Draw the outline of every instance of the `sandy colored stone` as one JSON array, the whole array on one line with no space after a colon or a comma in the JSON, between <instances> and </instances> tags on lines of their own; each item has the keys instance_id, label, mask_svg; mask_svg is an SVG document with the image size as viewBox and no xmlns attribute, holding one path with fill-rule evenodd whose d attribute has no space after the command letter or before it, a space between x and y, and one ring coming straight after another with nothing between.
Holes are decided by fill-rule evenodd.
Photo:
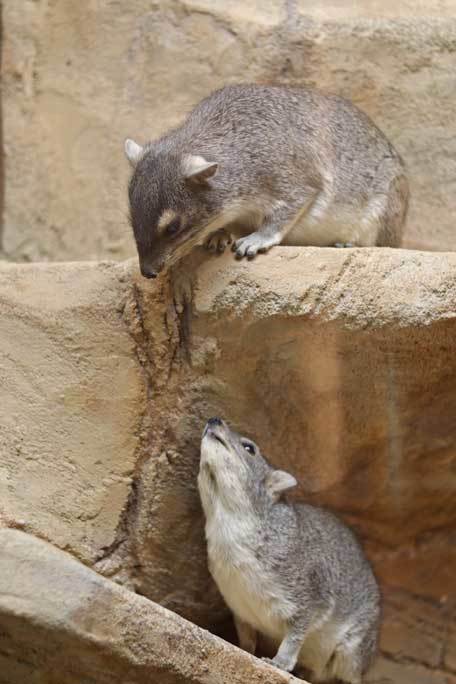
<instances>
[{"instance_id":1,"label":"sandy colored stone","mask_svg":"<svg viewBox=\"0 0 456 684\"><path fill-rule=\"evenodd\" d=\"M195 353L194 374L200 376L201 402L210 399L213 411L226 417L256 439L275 464L290 468L300 481L299 494L339 508L356 524L364 535L387 548L411 543L436 527L451 529L456 517L455 486L451 465L455 462L456 362L456 254L441 255L392 250L333 250L279 248L252 264L234 261L231 255L203 261L195 284L194 313L188 334L190 355Z\"/></svg>"},{"instance_id":2,"label":"sandy colored stone","mask_svg":"<svg viewBox=\"0 0 456 684\"><path fill-rule=\"evenodd\" d=\"M298 684L298 680L270 666L190 623L173 613L106 580L65 553L44 542L17 531L3 530L0 534L0 627L2 635L0 654L0 684L16 684L20 681L44 684L80 684L85 681L94 684L148 684L155 682L162 684L242 684Z\"/></svg>"},{"instance_id":3,"label":"sandy colored stone","mask_svg":"<svg viewBox=\"0 0 456 684\"><path fill-rule=\"evenodd\" d=\"M0 452L2 524L24 528L81 558L101 573L193 621L221 633L228 613L208 573L201 511L196 487L201 429L209 416L220 415L257 440L271 461L299 477L298 498L330 506L359 530L385 591L386 605L379 676L371 681L395 684L402 664L409 677L449 684L455 668L455 587L454 571L456 400L456 255L373 249L357 250L277 248L252 262L237 262L231 254L213 258L200 250L169 280L165 275L152 282L140 278L135 260L124 264L1 265L0 270L0 402ZM175 309L176 281L193 276L193 302L179 315Z\"/></svg>"},{"instance_id":4,"label":"sandy colored stone","mask_svg":"<svg viewBox=\"0 0 456 684\"><path fill-rule=\"evenodd\" d=\"M431 19L442 18L454 18L455 10L453 0L417 0L402 0L398 3L388 2L381 0L325 0L295 0L291 5L290 9L293 13L293 7L303 14L316 19L328 21L373 20L378 21L388 19L396 20L403 19L412 19L418 16Z\"/></svg>"},{"instance_id":5,"label":"sandy colored stone","mask_svg":"<svg viewBox=\"0 0 456 684\"><path fill-rule=\"evenodd\" d=\"M422 535L409 545L392 548L376 548L375 552L378 567L381 572L381 580L387 585L398 587L406 587L409 591L418 595L424 595L433 601L439 602L454 599L455 591L455 584L454 569L456 561L456 535L454 528L445 527L441 530L432 530L428 533Z\"/></svg>"},{"instance_id":6,"label":"sandy colored stone","mask_svg":"<svg viewBox=\"0 0 456 684\"><path fill-rule=\"evenodd\" d=\"M415 663L405 662L397 662L383 658L379 658L370 675L369 683L374 684L456 684L456 676L444 670L431 670Z\"/></svg>"},{"instance_id":7,"label":"sandy colored stone","mask_svg":"<svg viewBox=\"0 0 456 684\"><path fill-rule=\"evenodd\" d=\"M142 142L178 123L189 109L214 88L241 80L315 86L351 98L381 126L408 163L412 199L405 245L422 249L456 250L454 219L456 134L454 118L454 75L456 67L456 8L451 0L411 2L336 0L332 2L236 0L167 0L162 2L106 3L33 2L29 1L3 3L2 88L4 119L5 208L2 255L11 260L51 260L97 258L123 258L134 254L134 246L127 220L126 186L130 170L123 156L122 140L130 135Z\"/></svg>"},{"instance_id":8,"label":"sandy colored stone","mask_svg":"<svg viewBox=\"0 0 456 684\"><path fill-rule=\"evenodd\" d=\"M0 521L20 527L50 540L88 562L94 562L115 540L120 518L128 498L137 457L138 437L145 396L143 380L133 341L121 317L129 289L125 268L99 264L66 264L22 266L3 264L0 270L0 476Z\"/></svg>"},{"instance_id":9,"label":"sandy colored stone","mask_svg":"<svg viewBox=\"0 0 456 684\"><path fill-rule=\"evenodd\" d=\"M167 411L167 429L175 450L178 496L168 495L175 516L183 522L191 511L191 498L182 496L182 476L192 483L198 469L198 447L202 426L210 415L221 415L258 441L273 464L291 470L301 483L296 497L328 506L340 513L361 535L388 597L383 640L387 672L395 671L404 653L423 678L428 671L446 677L442 657L451 662L454 645L443 637L455 616L454 541L456 482L452 473L455 460L456 370L456 254L411 253L398 250L339 250L279 248L252 263L236 261L231 254L210 258L200 255L191 309L178 318L180 364L172 370L166 389L173 398ZM160 573L173 574L173 553L161 552L164 562L158 570L152 568L151 543L162 544L162 534L149 526L151 493L162 479L154 469L154 484L146 477L138 487L144 501L133 527L136 540L148 535L148 545L135 544L139 560L150 567L150 575L137 578L140 588ZM145 313L154 285L138 279L141 307ZM195 539L195 528L190 525L178 528L179 540ZM154 331L154 319L144 316L144 329ZM190 259L185 267L189 272L198 259ZM160 517L166 518L167 505L162 505ZM166 480L170 483L170 466L166 465Z\"/></svg>"},{"instance_id":10,"label":"sandy colored stone","mask_svg":"<svg viewBox=\"0 0 456 684\"><path fill-rule=\"evenodd\" d=\"M444 665L447 670L452 672L456 672L456 610L450 614L449 626L447 634L446 646L445 647L443 661Z\"/></svg>"},{"instance_id":11,"label":"sandy colored stone","mask_svg":"<svg viewBox=\"0 0 456 684\"><path fill-rule=\"evenodd\" d=\"M173 416L180 416L176 401L177 387L167 393L174 358L179 348L177 321L168 303L166 287L149 287L146 311L142 312L142 297L131 276L137 264L123 264L85 263L16 265L3 263L0 268L0 457L0 526L19 528L52 542L90 565L205 626L224 619L226 610L208 572L204 544L202 515L195 480L196 461L186 451L172 452L177 440L168 431Z\"/></svg>"},{"instance_id":12,"label":"sandy colored stone","mask_svg":"<svg viewBox=\"0 0 456 684\"><path fill-rule=\"evenodd\" d=\"M439 602L430 600L427 596L421 596L404 591L385 588L383 595L383 606L385 627L382 631L380 647L383 655L394 659L420 663L431 669L437 670L444 664L444 655L446 651L454 652L450 629L456 617L456 606L453 600L449 597Z\"/></svg>"}]
</instances>

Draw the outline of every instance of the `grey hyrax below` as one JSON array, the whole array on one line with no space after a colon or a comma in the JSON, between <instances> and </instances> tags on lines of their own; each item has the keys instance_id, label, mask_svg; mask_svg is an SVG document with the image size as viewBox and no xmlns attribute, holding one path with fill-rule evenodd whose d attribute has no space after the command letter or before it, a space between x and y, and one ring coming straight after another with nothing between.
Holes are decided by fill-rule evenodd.
<instances>
[{"instance_id":1,"label":"grey hyrax below","mask_svg":"<svg viewBox=\"0 0 456 684\"><path fill-rule=\"evenodd\" d=\"M142 146L130 139L125 140L125 153L134 170L129 185L130 215L143 276L154 277L164 268L177 262L196 245L206 243L210 250L224 251L231 234L241 236L232 244L238 258L251 258L275 245L354 246L400 246L408 203L408 185L402 160L388 140L367 116L347 100L308 89L237 84L218 90L198 104L180 126L157 140Z\"/></svg>"},{"instance_id":2,"label":"grey hyrax below","mask_svg":"<svg viewBox=\"0 0 456 684\"><path fill-rule=\"evenodd\" d=\"M207 423L203 434L198 485L206 520L205 526L210 571L235 620L241 648L254 653L258 631L278 644L277 653L271 663L284 670L292 671L297 663L311 672L316 683L338 679L351 684L358 684L376 652L380 615L380 593L371 567L353 533L336 516L325 510L309 505L289 503L283 500L283 493L298 484L293 476L283 471L273 469L262 456L257 445L232 430L217 417Z\"/></svg>"}]
</instances>

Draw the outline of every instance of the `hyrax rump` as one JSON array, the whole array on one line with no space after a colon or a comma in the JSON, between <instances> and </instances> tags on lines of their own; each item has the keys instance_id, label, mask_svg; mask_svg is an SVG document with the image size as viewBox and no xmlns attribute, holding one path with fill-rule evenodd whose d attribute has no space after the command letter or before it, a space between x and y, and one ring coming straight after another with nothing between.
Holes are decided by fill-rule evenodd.
<instances>
[{"instance_id":1,"label":"hyrax rump","mask_svg":"<svg viewBox=\"0 0 456 684\"><path fill-rule=\"evenodd\" d=\"M297 484L293 476L283 471L273 469L262 456L257 445L233 431L221 419L213 418L207 424L203 433L198 485L206 520L206 533L210 571L234 617L241 647L254 653L257 632L267 636L279 646L272 663L289 672L298 663L313 674L312 682L339 680L353 684L359 684L376 651L380 616L380 598L378 586L370 566L353 533L332 513L313 506L287 503L282 497L284 492Z\"/></svg>"},{"instance_id":2,"label":"hyrax rump","mask_svg":"<svg viewBox=\"0 0 456 684\"><path fill-rule=\"evenodd\" d=\"M193 248L221 229L239 236L232 246L237 256L251 258L277 244L329 246L396 246L400 244L408 203L408 185L402 160L388 140L367 116L346 100L307 89L240 85L226 87L213 93L196 106L182 125L158 140L142 147L128 138L125 143L125 152L134 169L129 188L131 219L143 276L153 277L166 266L173 264ZM228 236L224 231L209 241L209 246L224 251Z\"/></svg>"}]
</instances>

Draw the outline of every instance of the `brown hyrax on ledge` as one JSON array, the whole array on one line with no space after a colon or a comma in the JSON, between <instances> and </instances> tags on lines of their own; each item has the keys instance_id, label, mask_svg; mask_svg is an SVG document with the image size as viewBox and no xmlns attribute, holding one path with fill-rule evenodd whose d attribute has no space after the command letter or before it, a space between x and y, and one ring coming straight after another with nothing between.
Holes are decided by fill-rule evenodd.
<instances>
[{"instance_id":1,"label":"brown hyrax on ledge","mask_svg":"<svg viewBox=\"0 0 456 684\"><path fill-rule=\"evenodd\" d=\"M232 244L237 256L251 258L275 245L356 246L399 246L408 205L408 185L402 160L389 141L367 116L347 100L306 89L239 84L216 91L197 105L181 126L144 147L127 138L124 152L134 169L129 188L130 213L142 274L153 278L166 266L172 265L197 245L207 241L210 249L224 251L231 234L241 236Z\"/></svg>"},{"instance_id":2,"label":"brown hyrax on ledge","mask_svg":"<svg viewBox=\"0 0 456 684\"><path fill-rule=\"evenodd\" d=\"M210 571L234 617L241 647L254 653L257 632L267 636L280 647L271 663L284 670L292 671L297 663L313 673L313 682L329 681L335 678L351 684L358 684L375 655L380 618L380 594L371 567L354 535L336 516L325 510L309 505L286 503L282 494L297 484L293 475L272 468L262 456L257 445L232 430L217 417L207 423L203 434L198 484L206 521L205 527Z\"/></svg>"}]
</instances>

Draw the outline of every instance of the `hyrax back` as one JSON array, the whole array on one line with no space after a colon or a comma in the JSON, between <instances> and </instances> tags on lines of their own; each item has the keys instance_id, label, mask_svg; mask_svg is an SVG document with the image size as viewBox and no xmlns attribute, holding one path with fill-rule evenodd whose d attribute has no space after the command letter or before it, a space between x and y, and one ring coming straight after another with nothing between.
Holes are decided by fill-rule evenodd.
<instances>
[{"instance_id":1,"label":"hyrax back","mask_svg":"<svg viewBox=\"0 0 456 684\"><path fill-rule=\"evenodd\" d=\"M214 93L198 104L180 127L143 147L131 140L126 140L125 151L134 169L129 188L131 218L143 274L152 278L167 265L177 261L197 244L204 242L215 232L225 228L241 237L232 245L238 257L251 257L279 243L291 245L319 245L396 246L400 244L408 204L408 187L402 160L387 139L367 116L346 100L307 89L241 85L227 87ZM218 243L223 250L227 241L221 239Z\"/></svg>"},{"instance_id":2,"label":"hyrax back","mask_svg":"<svg viewBox=\"0 0 456 684\"><path fill-rule=\"evenodd\" d=\"M234 615L241 647L254 653L258 631L280 645L272 664L290 672L298 663L312 672L315 681L329 681L335 678L351 684L359 683L375 654L380 617L380 599L378 587L370 566L352 532L336 517L329 512L309 505L293 505L283 500L282 494L296 484L294 477L283 471L274 470L262 456L257 445L234 432L221 419L210 419L203 433L198 484L206 521L209 567L216 583Z\"/></svg>"}]
</instances>

